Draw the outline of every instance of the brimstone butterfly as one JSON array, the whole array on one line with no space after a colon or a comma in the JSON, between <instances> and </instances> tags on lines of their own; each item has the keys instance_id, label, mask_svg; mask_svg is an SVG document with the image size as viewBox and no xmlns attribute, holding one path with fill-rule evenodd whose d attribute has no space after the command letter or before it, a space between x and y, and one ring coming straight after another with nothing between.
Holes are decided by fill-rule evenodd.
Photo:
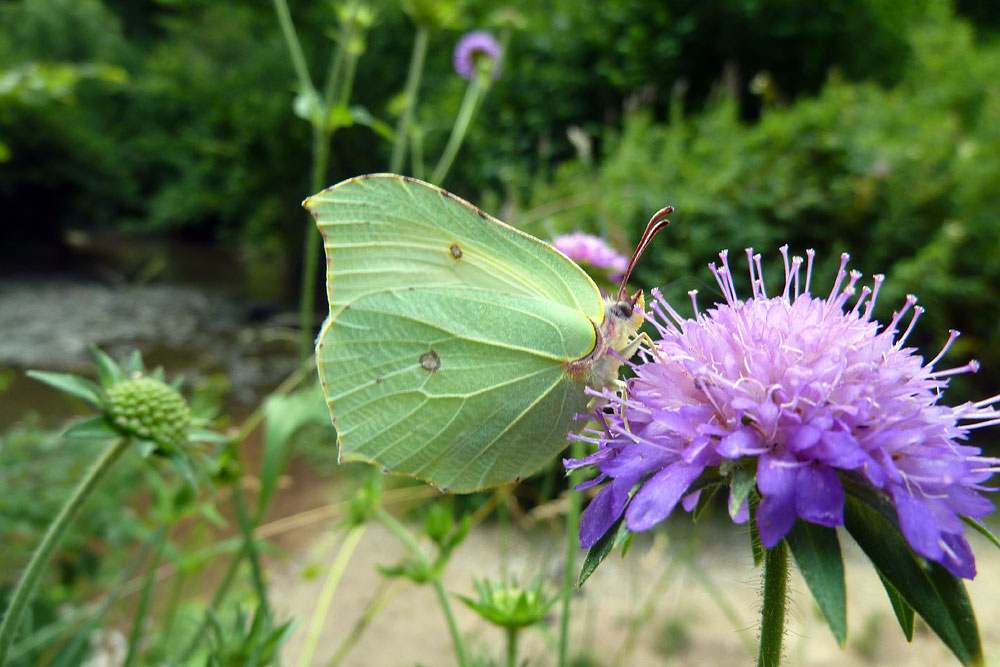
<instances>
[{"instance_id":1,"label":"brimstone butterfly","mask_svg":"<svg viewBox=\"0 0 1000 667\"><path fill-rule=\"evenodd\" d=\"M590 400L585 387L600 389L615 384L621 363L639 347L636 332L642 321L640 291L629 298L623 287L614 298L604 296L581 268L547 243L504 224L456 196L418 180L388 173L352 178L306 199L303 205L315 216L326 250L329 313L316 344L318 372L337 430L341 461L366 460L389 471L418 477L451 492L468 492L522 479L535 471L562 449ZM658 229L666 224L667 208L654 216L628 268Z\"/></svg>"}]
</instances>

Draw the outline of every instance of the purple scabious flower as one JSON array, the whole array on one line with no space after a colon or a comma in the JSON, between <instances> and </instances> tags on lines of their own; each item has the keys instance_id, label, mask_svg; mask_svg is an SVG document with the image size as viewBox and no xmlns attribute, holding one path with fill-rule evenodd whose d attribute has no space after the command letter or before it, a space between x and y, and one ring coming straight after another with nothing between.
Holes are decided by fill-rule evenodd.
<instances>
[{"instance_id":1,"label":"purple scabious flower","mask_svg":"<svg viewBox=\"0 0 1000 667\"><path fill-rule=\"evenodd\" d=\"M501 47L492 35L484 31L473 31L462 36L453 53L453 62L456 72L463 78L467 80L472 79L476 72L476 62L478 58L485 57L494 62L499 60L501 56ZM495 80L499 75L499 68L494 67L492 75Z\"/></svg>"},{"instance_id":2,"label":"purple scabious flower","mask_svg":"<svg viewBox=\"0 0 1000 667\"><path fill-rule=\"evenodd\" d=\"M553 246L575 262L588 265L593 268L609 270L606 278L611 282L616 283L620 281L628 265L628 257L617 252L602 238L581 232L576 232L558 236L551 242Z\"/></svg>"},{"instance_id":3,"label":"purple scabious flower","mask_svg":"<svg viewBox=\"0 0 1000 667\"><path fill-rule=\"evenodd\" d=\"M688 489L707 470L725 476L739 465L755 472L760 501L755 516L763 546L774 547L799 519L830 527L843 524L844 492L841 475L872 488L894 505L901 532L916 553L940 564L956 576L973 578L976 568L959 516L980 517L992 511L993 504L980 494L1000 459L982 456L979 448L960 444L972 429L1000 424L999 397L953 407L938 404L949 376L977 370L976 362L941 371L933 368L959 334L953 330L943 350L928 363L904 343L922 311L912 295L884 328L870 316L884 277L876 274L872 288L865 285L851 307L861 273L846 270L848 256L844 254L831 294L823 299L809 293L814 253L809 251L802 281L802 257L790 258L782 247L786 280L781 296L767 297L759 256L747 251L753 297L739 300L725 251L720 254L721 266L710 265L726 301L700 312L693 291L694 318L682 318L656 289L648 318L659 332L654 351L644 353L622 397L605 390L610 405L594 415L603 430L588 430L577 437L600 445L598 451L582 460L563 460L568 470L595 464L600 474L577 489L608 481L584 511L580 536L583 547L591 547L623 513L627 529L642 532L666 518L679 502L690 512L700 492ZM746 498L734 498L730 488L730 509L737 524L750 518ZM910 309L913 313L901 335L898 328Z\"/></svg>"}]
</instances>

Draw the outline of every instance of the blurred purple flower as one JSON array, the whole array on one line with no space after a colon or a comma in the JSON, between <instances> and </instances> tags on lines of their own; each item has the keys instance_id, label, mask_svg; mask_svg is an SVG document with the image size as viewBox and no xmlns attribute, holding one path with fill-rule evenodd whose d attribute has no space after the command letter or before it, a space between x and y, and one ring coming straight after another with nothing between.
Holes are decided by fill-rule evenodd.
<instances>
[{"instance_id":1,"label":"blurred purple flower","mask_svg":"<svg viewBox=\"0 0 1000 667\"><path fill-rule=\"evenodd\" d=\"M694 319L682 318L655 289L649 318L659 333L655 354L645 352L624 398L604 392L614 410L595 414L604 431L586 431L578 437L600 445L597 452L581 460L563 460L568 470L595 464L601 474L578 489L610 479L583 513L580 538L584 547L592 546L623 513L628 529L644 531L667 517L679 501L690 512L699 494L687 489L708 468L748 464L753 467L761 499L756 515L761 541L768 549L782 540L797 518L830 527L843 524L844 491L838 472L877 490L894 505L902 534L917 554L939 563L956 576L973 578L976 568L959 516L980 517L992 511L994 505L980 494L1000 459L981 456L980 448L959 444L970 430L1000 424L999 396L951 408L937 403L951 375L977 371L977 362L946 370L933 370L959 333L953 330L943 350L929 363L903 344L922 311L911 295L884 329L870 316L884 277L875 275L873 287L863 287L853 307L846 307L861 273L846 271L846 253L829 297L818 298L809 294L814 252L808 251L804 281L800 276L803 260L789 257L784 246L785 284L781 297L766 296L759 256L747 251L753 295L748 301L739 301L725 251L720 266L710 265L726 301L700 313L693 291ZM731 497L731 513L738 524L750 518L746 499ZM897 328L912 306L914 311L902 335Z\"/></svg>"},{"instance_id":2,"label":"blurred purple flower","mask_svg":"<svg viewBox=\"0 0 1000 667\"><path fill-rule=\"evenodd\" d=\"M453 58L454 67L457 73L466 80L470 79L476 74L476 59L486 57L491 61L498 61L501 56L501 47L491 34L484 31L473 31L462 36L454 51ZM495 80L499 75L499 68L494 67L492 75Z\"/></svg>"},{"instance_id":3,"label":"blurred purple flower","mask_svg":"<svg viewBox=\"0 0 1000 667\"><path fill-rule=\"evenodd\" d=\"M577 263L584 264L596 269L608 269L607 278L610 282L616 283L620 281L628 265L628 258L612 249L602 238L581 232L576 232L559 236L552 241L552 245L568 257Z\"/></svg>"}]
</instances>

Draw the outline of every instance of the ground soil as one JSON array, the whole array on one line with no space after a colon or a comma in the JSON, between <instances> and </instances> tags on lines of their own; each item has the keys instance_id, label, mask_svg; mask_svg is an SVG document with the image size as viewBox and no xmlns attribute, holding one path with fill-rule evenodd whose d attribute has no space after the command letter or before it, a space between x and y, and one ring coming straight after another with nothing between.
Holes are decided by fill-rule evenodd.
<instances>
[{"instance_id":1,"label":"ground soil","mask_svg":"<svg viewBox=\"0 0 1000 667\"><path fill-rule=\"evenodd\" d=\"M616 553L609 556L574 599L571 632L571 655L578 665L754 665L759 613L760 570L753 567L745 529L719 521L691 527L686 515L672 521L666 530L637 540L624 560ZM793 573L785 647L786 666L890 665L915 666L957 665L957 660L919 619L913 643L907 644L895 620L883 588L863 554L842 534L847 575L849 635L846 647L840 648L819 614L799 573ZM432 587L406 584L393 588L388 600L341 664L358 667L422 665L432 667L456 664L447 628ZM525 583L541 572L554 591L563 565L564 539L555 525L538 525L530 530L485 524L476 528L458 549L446 572L446 590L474 597L473 577L495 580L510 576ZM284 649L284 663L297 666L318 595L344 535L342 531L317 532L315 526L299 528L299 539L286 541L290 556L270 566L273 603L281 615L297 619L297 627ZM382 527L373 525L366 531L337 590L310 665L325 665L358 621L382 580L375 566L396 564L405 554L402 545ZM978 557L979 576L967 586L977 614L988 665L1000 665L1000 552L977 535L970 537ZM454 600L457 623L477 664L503 663L503 633ZM559 613L554 609L545 628L524 631L519 662L534 666L554 665Z\"/></svg>"}]
</instances>

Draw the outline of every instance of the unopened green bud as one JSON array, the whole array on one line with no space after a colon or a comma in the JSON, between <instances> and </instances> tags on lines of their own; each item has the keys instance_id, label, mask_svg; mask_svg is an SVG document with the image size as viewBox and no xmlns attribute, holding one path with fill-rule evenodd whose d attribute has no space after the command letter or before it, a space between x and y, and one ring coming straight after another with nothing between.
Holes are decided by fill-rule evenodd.
<instances>
[{"instance_id":1,"label":"unopened green bud","mask_svg":"<svg viewBox=\"0 0 1000 667\"><path fill-rule=\"evenodd\" d=\"M183 397L175 390L161 381L149 377L139 376L113 384L107 391L109 402L109 414L114 424L124 431L142 438L150 439L178 445L184 442L191 417L190 411Z\"/></svg>"}]
</instances>

